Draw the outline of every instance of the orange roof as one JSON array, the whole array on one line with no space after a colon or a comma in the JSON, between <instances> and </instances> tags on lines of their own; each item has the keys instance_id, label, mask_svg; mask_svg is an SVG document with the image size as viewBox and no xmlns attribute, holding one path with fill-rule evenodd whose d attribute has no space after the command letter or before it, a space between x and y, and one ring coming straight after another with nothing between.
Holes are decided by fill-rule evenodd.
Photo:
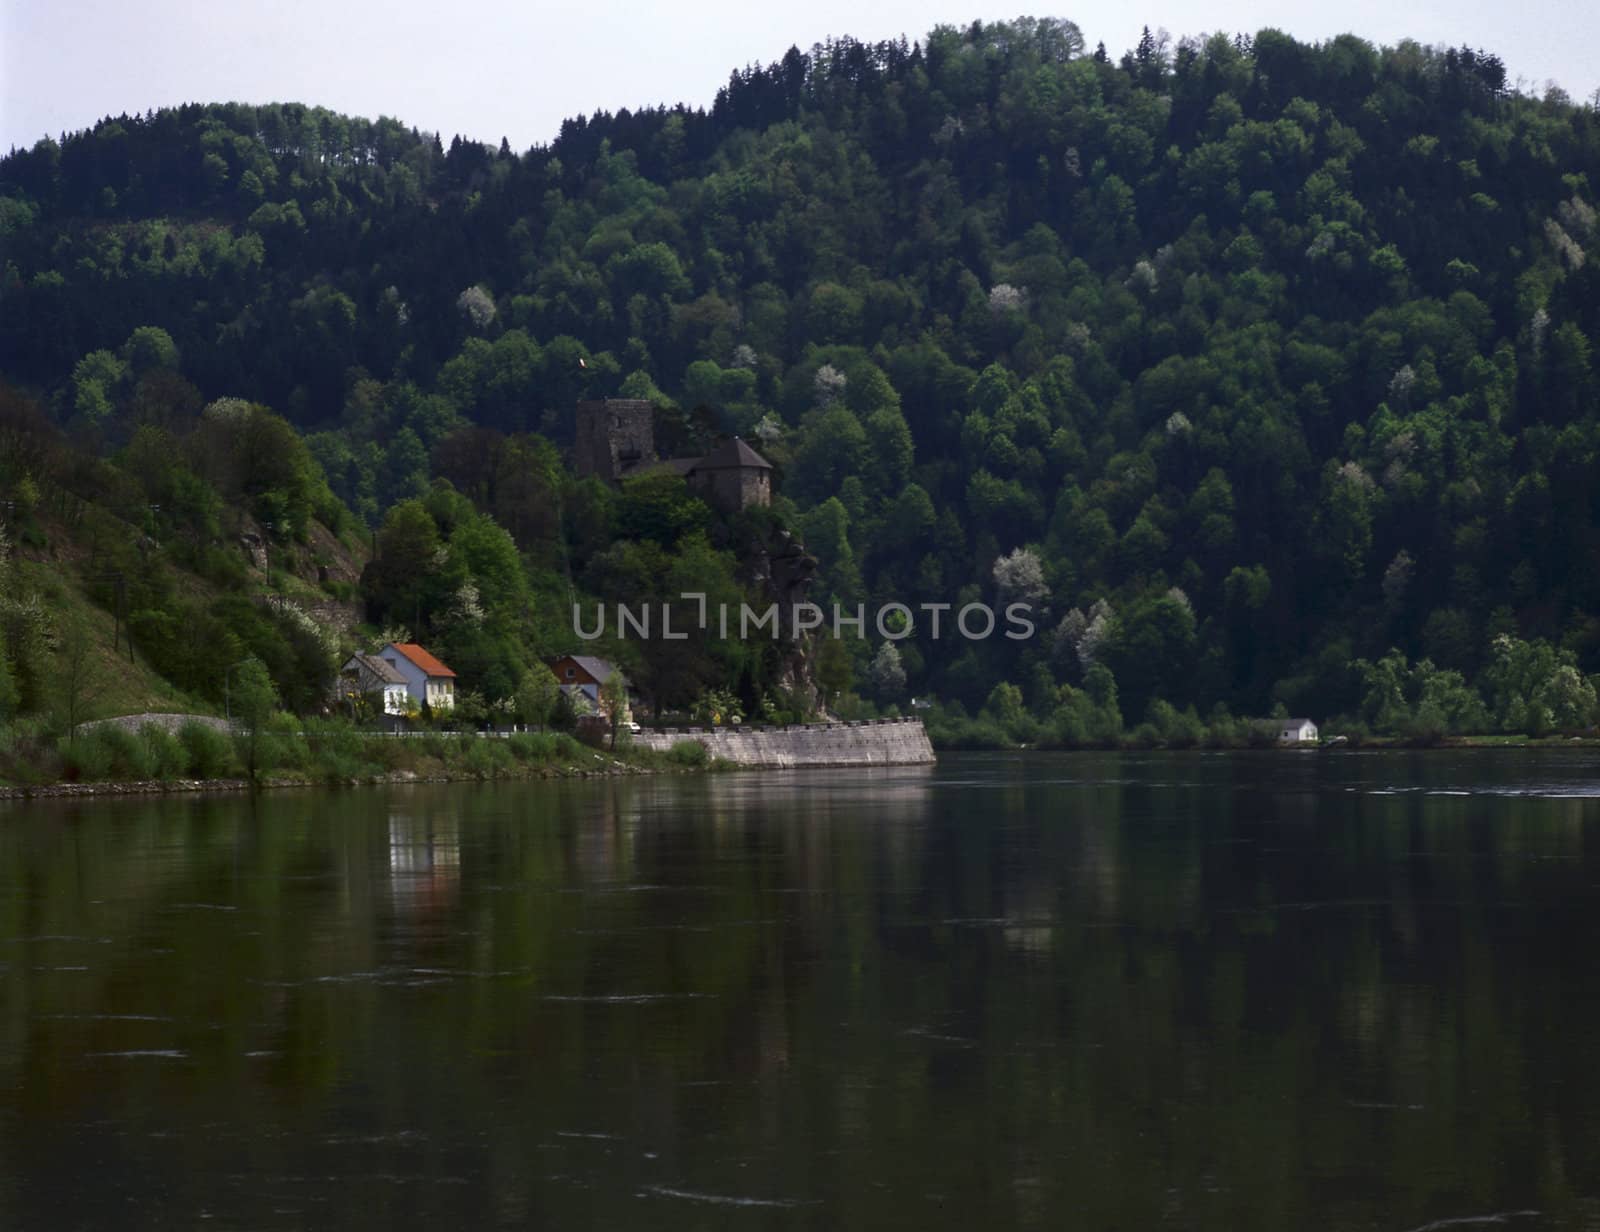
<instances>
[{"instance_id":1,"label":"orange roof","mask_svg":"<svg viewBox=\"0 0 1600 1232\"><path fill-rule=\"evenodd\" d=\"M429 677L444 677L453 678L457 675L438 659L419 645L414 643L393 643L393 647Z\"/></svg>"}]
</instances>

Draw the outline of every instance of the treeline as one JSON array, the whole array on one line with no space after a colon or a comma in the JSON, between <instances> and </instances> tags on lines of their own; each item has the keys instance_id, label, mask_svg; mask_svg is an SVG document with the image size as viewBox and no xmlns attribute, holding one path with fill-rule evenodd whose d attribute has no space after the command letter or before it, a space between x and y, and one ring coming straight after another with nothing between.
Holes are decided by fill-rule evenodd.
<instances>
[{"instance_id":1,"label":"treeline","mask_svg":"<svg viewBox=\"0 0 1600 1232\"><path fill-rule=\"evenodd\" d=\"M1538 99L1509 90L1505 65L1474 48L1376 47L1352 35L1314 46L1268 31L1174 42L1150 35L1121 58L1090 49L1070 21L1034 20L939 28L913 45L841 40L737 73L707 112L675 108L578 118L547 149L445 142L387 119L375 124L301 106L200 106L111 121L0 160L4 373L36 393L77 438L114 453L178 399L145 376L160 329L202 404L227 396L270 407L304 433L333 494L380 540L379 556L437 544L450 564L372 572L364 595L375 621L459 630L463 578L474 579L485 618L456 650L498 691L562 635L566 599L666 592L688 569L739 589L739 556L773 527L738 529L698 512L681 491L609 494L576 485L560 464L579 396L654 397L689 443L708 426L742 432L781 468L776 525L796 527L822 563L818 598L884 604L1028 597L1047 634L1022 645L996 640L952 651L921 628L887 654L877 646L844 648L834 679L884 707L930 693L976 716L1000 683L1015 687L1030 721L1055 726L1067 698L1105 692L1102 668L1129 723L1225 705L1232 714L1348 715L1375 728L1399 724L1397 705L1373 704L1367 667L1423 661L1475 693L1494 727L1501 639L1549 651L1541 690L1600 670L1597 187L1600 120L1554 91ZM751 704L793 679L780 661L706 646L671 696L737 683ZM484 582L460 498L511 537L521 584ZM1409 665L1400 689L1412 723L1427 706ZM648 504L651 535L618 534Z\"/></svg>"}]
</instances>

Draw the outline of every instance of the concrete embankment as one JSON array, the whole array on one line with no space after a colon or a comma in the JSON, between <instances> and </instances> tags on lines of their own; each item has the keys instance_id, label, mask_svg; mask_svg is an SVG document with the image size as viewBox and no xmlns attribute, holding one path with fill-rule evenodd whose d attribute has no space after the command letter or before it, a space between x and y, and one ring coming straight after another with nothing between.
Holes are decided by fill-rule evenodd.
<instances>
[{"instance_id":1,"label":"concrete embankment","mask_svg":"<svg viewBox=\"0 0 1600 1232\"><path fill-rule=\"evenodd\" d=\"M633 736L633 744L663 752L684 741L698 741L706 747L710 755L742 766L772 768L830 767L931 764L936 758L922 721L918 719L893 719L860 722L779 726L744 725L736 727L647 729Z\"/></svg>"}]
</instances>

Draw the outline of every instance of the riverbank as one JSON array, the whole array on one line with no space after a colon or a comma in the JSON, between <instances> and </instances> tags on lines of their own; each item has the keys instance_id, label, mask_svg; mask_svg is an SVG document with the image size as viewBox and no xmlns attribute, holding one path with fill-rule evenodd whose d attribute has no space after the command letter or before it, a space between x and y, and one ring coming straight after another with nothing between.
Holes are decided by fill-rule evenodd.
<instances>
[{"instance_id":1,"label":"riverbank","mask_svg":"<svg viewBox=\"0 0 1600 1232\"><path fill-rule=\"evenodd\" d=\"M358 787L498 781L522 781L679 773L732 769L731 763L712 762L698 768L679 764L648 766L606 759L605 755L597 755L608 764L589 768L576 765L535 767L487 776L458 773L420 774L406 770L343 780L303 777L270 777L254 784L243 778L201 779L162 779L126 781L62 782L24 786L0 786L0 802L42 799L108 798L129 796L231 793L246 791L339 786Z\"/></svg>"},{"instance_id":2,"label":"riverbank","mask_svg":"<svg viewBox=\"0 0 1600 1232\"><path fill-rule=\"evenodd\" d=\"M299 729L230 736L207 724L189 723L175 730L153 723L132 730L110 724L59 743L37 736L15 741L1 752L0 800L60 797L241 791L252 788L526 780L727 769L732 764L710 755L702 742L683 740L661 749L623 745L615 750L596 748L560 732L518 733L506 736L432 732L401 738L360 730L339 721L310 720Z\"/></svg>"},{"instance_id":3,"label":"riverbank","mask_svg":"<svg viewBox=\"0 0 1600 1232\"><path fill-rule=\"evenodd\" d=\"M1282 743L1271 741L1227 743L1204 740L1186 743L1167 743L1128 739L1117 742L1101 742L1070 745L1058 743L977 743L955 744L934 742L936 752L1031 752L1054 753L1129 752L1273 752L1293 753L1314 752L1424 752L1534 750L1600 750L1600 736L1560 736L1540 737L1488 735L1447 737L1435 740L1394 737L1334 738L1318 742Z\"/></svg>"}]
</instances>

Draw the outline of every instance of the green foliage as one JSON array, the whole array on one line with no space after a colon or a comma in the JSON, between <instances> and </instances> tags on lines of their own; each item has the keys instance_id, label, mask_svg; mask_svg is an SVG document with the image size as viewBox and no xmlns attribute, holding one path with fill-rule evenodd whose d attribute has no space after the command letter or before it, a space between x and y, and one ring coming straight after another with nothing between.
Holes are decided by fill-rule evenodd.
<instances>
[{"instance_id":1,"label":"green foliage","mask_svg":"<svg viewBox=\"0 0 1600 1232\"><path fill-rule=\"evenodd\" d=\"M674 742L669 751L668 756L671 762L676 765L693 768L702 768L709 764L710 756L706 745L700 741L687 739Z\"/></svg>"},{"instance_id":2,"label":"green foliage","mask_svg":"<svg viewBox=\"0 0 1600 1232\"><path fill-rule=\"evenodd\" d=\"M188 721L179 730L177 735L185 756L185 771L191 777L199 779L213 779L227 776L234 768L233 752L228 737L209 724Z\"/></svg>"},{"instance_id":3,"label":"green foliage","mask_svg":"<svg viewBox=\"0 0 1600 1232\"><path fill-rule=\"evenodd\" d=\"M533 664L523 675L518 684L514 700L518 716L523 723L535 726L543 726L549 722L560 695L560 684L551 668L542 661Z\"/></svg>"},{"instance_id":4,"label":"green foliage","mask_svg":"<svg viewBox=\"0 0 1600 1232\"><path fill-rule=\"evenodd\" d=\"M615 495L563 471L576 399L626 393L705 412L692 429L760 432L790 516L820 564L818 599L955 602L990 594L995 562L1025 544L1037 555L1051 629L1105 602L1101 631L1055 655L1049 670L1084 686L1045 701L1036 645L935 643L924 623L898 648L905 679L874 678L865 646L829 652L827 689L937 695L977 711L1008 678L1067 743L1121 739L1123 709L1161 744L1191 739L1190 705L1259 715L1275 701L1419 737L1476 723L1472 693L1507 730L1560 729L1593 721L1588 677L1600 670L1593 475L1600 439L1594 188L1600 181L1600 134L1588 109L1510 92L1498 58L1466 49L1377 48L1350 36L1311 47L1273 30L1089 58L1071 22L1022 20L939 28L917 46L852 42L738 72L707 112L656 109L592 118L523 157L308 107L217 104L128 118L0 159L0 223L9 262L0 316L6 377L46 392L53 414L116 466L22 445L6 412L0 500L25 476L61 512L100 493L146 537L231 594L254 584L230 549L242 513L281 550L341 521L341 500L380 532L361 591L371 621L408 624L494 703L515 694L532 661L565 645L572 599L665 599L696 568L735 597L760 591L725 525L674 476L646 474ZM216 658L261 657L286 704L314 710L324 669L280 616L259 621L156 572L127 605L136 648L175 683L213 697ZM655 700L684 704L709 686L764 697L781 675L777 655L695 639L672 660L653 647L609 647ZM0 709L40 707L36 667L51 631L8 589ZM118 568L143 573L136 537L123 533Z\"/></svg>"},{"instance_id":5,"label":"green foliage","mask_svg":"<svg viewBox=\"0 0 1600 1232\"><path fill-rule=\"evenodd\" d=\"M278 697L270 676L259 659L251 658L242 661L231 673L229 685L229 707L238 731L235 738L237 754L248 776L254 780L265 767L263 753L271 750L266 727L277 709Z\"/></svg>"}]
</instances>

